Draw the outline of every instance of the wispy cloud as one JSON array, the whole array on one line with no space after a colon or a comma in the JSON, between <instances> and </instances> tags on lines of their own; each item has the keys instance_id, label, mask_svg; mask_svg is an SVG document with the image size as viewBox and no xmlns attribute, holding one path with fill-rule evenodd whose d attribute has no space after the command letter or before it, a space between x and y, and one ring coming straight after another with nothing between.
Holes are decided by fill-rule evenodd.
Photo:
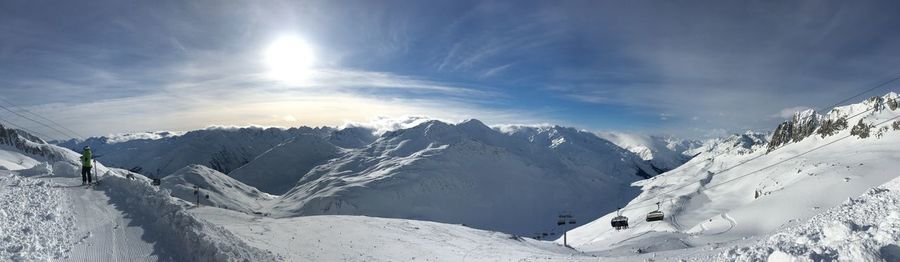
<instances>
[{"instance_id":1,"label":"wispy cloud","mask_svg":"<svg viewBox=\"0 0 900 262\"><path fill-rule=\"evenodd\" d=\"M812 109L812 108L804 106L795 106L797 107L793 107L785 108L776 113L770 116L773 118L784 119L791 119L796 112L804 111L805 110Z\"/></svg>"},{"instance_id":2,"label":"wispy cloud","mask_svg":"<svg viewBox=\"0 0 900 262\"><path fill-rule=\"evenodd\" d=\"M493 77L505 71L510 68L513 64L514 63L511 63L507 64L487 69L481 75L482 79L483 78Z\"/></svg>"}]
</instances>

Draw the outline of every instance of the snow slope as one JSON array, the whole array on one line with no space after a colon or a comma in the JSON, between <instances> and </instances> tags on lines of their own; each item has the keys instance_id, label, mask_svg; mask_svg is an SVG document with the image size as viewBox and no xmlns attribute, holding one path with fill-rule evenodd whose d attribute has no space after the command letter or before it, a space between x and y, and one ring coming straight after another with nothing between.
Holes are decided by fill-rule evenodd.
<instances>
[{"instance_id":1,"label":"snow slope","mask_svg":"<svg viewBox=\"0 0 900 262\"><path fill-rule=\"evenodd\" d=\"M457 225L421 221L354 216L315 216L288 218L273 218L253 216L226 210L205 207L191 210L192 214L219 225L224 226L257 248L271 250L288 261L594 261L598 259L552 243L523 238L503 233L479 230Z\"/></svg>"},{"instance_id":2,"label":"snow slope","mask_svg":"<svg viewBox=\"0 0 900 262\"><path fill-rule=\"evenodd\" d=\"M201 196L200 201L201 205L209 205L226 209L230 209L250 213L257 212L263 209L264 203L271 201L274 197L255 188L247 185L228 176L220 172L201 165L191 165L178 170L173 174L162 179L161 183L161 187L170 191L170 195L184 200L190 202L196 202L196 196L194 193L194 185L200 188Z\"/></svg>"},{"instance_id":3,"label":"snow slope","mask_svg":"<svg viewBox=\"0 0 900 262\"><path fill-rule=\"evenodd\" d=\"M608 140L623 148L635 153L648 162L654 167L662 172L671 170L690 160L694 155L688 152L702 145L701 141L691 140L683 140L672 137L656 136L633 134L614 132L597 132L596 134L600 137Z\"/></svg>"},{"instance_id":4,"label":"snow slope","mask_svg":"<svg viewBox=\"0 0 900 262\"><path fill-rule=\"evenodd\" d=\"M245 165L232 171L229 176L269 193L276 194L283 194L292 188L308 172L315 167L337 157L343 150L321 137L310 135L297 135L263 153ZM351 144L346 136L342 135L340 141Z\"/></svg>"},{"instance_id":5,"label":"snow slope","mask_svg":"<svg viewBox=\"0 0 900 262\"><path fill-rule=\"evenodd\" d=\"M770 234L784 226L808 219L825 209L838 205L849 196L856 196L897 176L895 172L900 166L900 128L893 128L900 109L894 108L872 110L850 119L849 123L858 123L860 118L869 135L861 135L860 128L844 127L824 135L819 133L820 125L801 139L782 144L773 150L757 135L745 134L701 151L705 152L679 168L653 178L635 183L644 191L625 207L623 214L631 219L631 229L619 231L610 228L610 220L617 214L611 213L569 232L569 242L578 249L608 256L619 256L639 250L643 252L654 252L728 243L749 237ZM851 115L878 106L868 101L858 104L838 108L820 119L834 119ZM656 208L655 202L661 202L661 210L667 214L665 221L650 223L642 221L645 215ZM891 93L881 98L895 98L896 94Z\"/></svg>"},{"instance_id":6,"label":"snow slope","mask_svg":"<svg viewBox=\"0 0 900 262\"><path fill-rule=\"evenodd\" d=\"M428 121L411 128L387 132L366 147L344 152L338 157L314 168L302 177L293 189L286 193L272 209L272 214L279 216L320 215L328 214L357 215L424 220L468 225L472 227L526 235L555 231L555 218L561 211L570 211L579 219L589 219L613 209L638 193L628 184L644 177L655 175L654 170L636 155L590 133L560 127L522 128L506 133L490 128L475 119L457 124L450 124L439 121Z\"/></svg>"}]
</instances>

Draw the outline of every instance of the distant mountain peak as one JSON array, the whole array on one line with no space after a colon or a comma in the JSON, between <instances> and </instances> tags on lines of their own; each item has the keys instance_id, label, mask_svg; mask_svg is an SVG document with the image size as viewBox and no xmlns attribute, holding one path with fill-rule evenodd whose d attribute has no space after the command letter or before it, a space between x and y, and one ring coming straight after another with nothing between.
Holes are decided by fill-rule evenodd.
<instances>
[{"instance_id":1,"label":"distant mountain peak","mask_svg":"<svg viewBox=\"0 0 900 262\"><path fill-rule=\"evenodd\" d=\"M882 96L873 96L859 103L852 104L836 107L832 109L825 115L820 115L811 109L795 112L791 120L783 122L773 131L771 140L769 141L767 152L770 152L787 144L801 141L817 133L823 137L831 136L848 128L852 117L859 118L858 120L852 119L853 122L858 122L852 134L869 134L860 130L869 128L865 122L867 117L885 110L890 110L892 111L900 109L900 99L895 92L890 92Z\"/></svg>"}]
</instances>

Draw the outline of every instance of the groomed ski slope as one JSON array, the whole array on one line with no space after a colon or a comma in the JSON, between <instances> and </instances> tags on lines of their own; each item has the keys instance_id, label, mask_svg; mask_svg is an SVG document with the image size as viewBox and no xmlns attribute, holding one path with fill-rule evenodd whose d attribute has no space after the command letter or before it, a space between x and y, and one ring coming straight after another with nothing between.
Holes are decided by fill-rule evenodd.
<instances>
[{"instance_id":1,"label":"groomed ski slope","mask_svg":"<svg viewBox=\"0 0 900 262\"><path fill-rule=\"evenodd\" d=\"M79 178L53 178L52 186L63 191L67 199L68 207L74 215L75 229L75 235L78 239L70 253L66 254L62 261L173 261L172 257L167 254L167 247L160 242L157 234L143 228L147 218L135 215L133 210L107 195L98 188L103 186L90 187L82 186ZM50 177L42 177L41 180L49 181Z\"/></svg>"},{"instance_id":2,"label":"groomed ski slope","mask_svg":"<svg viewBox=\"0 0 900 262\"><path fill-rule=\"evenodd\" d=\"M328 215L287 218L273 218L249 215L243 213L211 207L203 207L190 210L193 215L229 229L252 246L272 251L282 256L287 261L595 261L599 259L550 242L533 240L504 233L474 229L463 226L423 221L355 216Z\"/></svg>"}]
</instances>

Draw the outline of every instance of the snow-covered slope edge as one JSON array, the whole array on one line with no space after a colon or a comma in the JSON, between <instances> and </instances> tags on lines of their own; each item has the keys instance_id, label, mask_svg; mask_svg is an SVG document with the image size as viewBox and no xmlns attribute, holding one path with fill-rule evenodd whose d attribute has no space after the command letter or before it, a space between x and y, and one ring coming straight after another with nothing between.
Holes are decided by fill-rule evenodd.
<instances>
[{"instance_id":1,"label":"snow-covered slope edge","mask_svg":"<svg viewBox=\"0 0 900 262\"><path fill-rule=\"evenodd\" d=\"M0 169L15 170L19 170L32 168L41 161L55 165L60 165L61 168L73 167L79 165L78 158L78 154L70 150L49 144L42 139L22 130L7 128L0 124L0 159Z\"/></svg>"},{"instance_id":2,"label":"snow-covered slope edge","mask_svg":"<svg viewBox=\"0 0 900 262\"><path fill-rule=\"evenodd\" d=\"M167 195L168 190L158 190L144 181L137 181L116 176L105 179L103 190L113 199L119 201L121 205L137 215L157 219L146 219L153 222L147 230L154 230L169 241L171 245L185 247L180 249L172 250L177 256L186 261L274 261L282 259L271 253L248 245L238 237L222 227L197 218L188 212L184 202L175 200Z\"/></svg>"}]
</instances>

